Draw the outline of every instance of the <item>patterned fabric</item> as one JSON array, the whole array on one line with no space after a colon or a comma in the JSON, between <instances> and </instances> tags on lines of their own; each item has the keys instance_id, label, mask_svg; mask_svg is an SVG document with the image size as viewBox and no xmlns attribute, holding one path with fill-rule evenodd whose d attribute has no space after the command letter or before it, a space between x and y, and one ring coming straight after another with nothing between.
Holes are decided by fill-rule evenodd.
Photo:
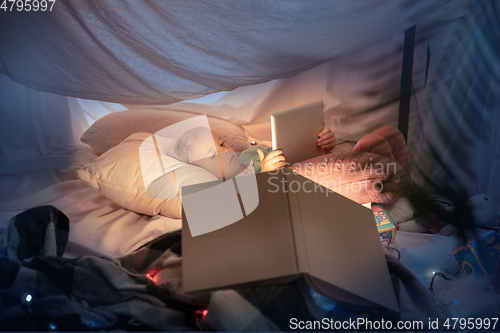
<instances>
[{"instance_id":1,"label":"patterned fabric","mask_svg":"<svg viewBox=\"0 0 500 333\"><path fill-rule=\"evenodd\" d=\"M365 152L341 152L323 155L297 163L290 167L294 172L332 191L342 195L358 203L362 204L370 202L384 204L389 204L400 196L410 185L409 177L403 168L397 163L389 159L379 155Z\"/></svg>"}]
</instances>

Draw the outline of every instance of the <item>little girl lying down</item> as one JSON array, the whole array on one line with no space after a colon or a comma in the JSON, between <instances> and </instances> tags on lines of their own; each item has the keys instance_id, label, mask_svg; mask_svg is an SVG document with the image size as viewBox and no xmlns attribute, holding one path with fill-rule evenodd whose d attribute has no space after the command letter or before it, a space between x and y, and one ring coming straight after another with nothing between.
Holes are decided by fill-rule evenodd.
<instances>
[{"instance_id":1,"label":"little girl lying down","mask_svg":"<svg viewBox=\"0 0 500 333\"><path fill-rule=\"evenodd\" d=\"M253 146L241 153L240 158L235 152L216 132L198 126L188 131L175 140L168 149L167 154L181 161L199 166L211 172L219 178L228 178L247 173L251 171L260 172L272 171L287 165L286 159L280 149L275 150ZM399 130L391 126L384 126L365 136L354 146L353 151L374 153L391 159L400 164L410 176L408 155L404 138ZM335 134L326 126L318 135L317 144L328 153L336 146ZM251 159L253 166L249 166Z\"/></svg>"}]
</instances>

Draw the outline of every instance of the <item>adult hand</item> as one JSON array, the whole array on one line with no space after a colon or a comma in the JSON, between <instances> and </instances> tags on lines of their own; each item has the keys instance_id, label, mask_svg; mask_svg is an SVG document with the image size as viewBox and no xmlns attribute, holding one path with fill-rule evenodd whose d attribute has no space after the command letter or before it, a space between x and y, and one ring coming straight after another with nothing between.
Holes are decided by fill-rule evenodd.
<instances>
[{"instance_id":1,"label":"adult hand","mask_svg":"<svg viewBox=\"0 0 500 333\"><path fill-rule=\"evenodd\" d=\"M282 154L282 150L278 149L271 152L265 156L261 149L257 149L258 154L261 161L261 172L266 172L275 170L279 168L283 167L286 162L285 158Z\"/></svg>"}]
</instances>

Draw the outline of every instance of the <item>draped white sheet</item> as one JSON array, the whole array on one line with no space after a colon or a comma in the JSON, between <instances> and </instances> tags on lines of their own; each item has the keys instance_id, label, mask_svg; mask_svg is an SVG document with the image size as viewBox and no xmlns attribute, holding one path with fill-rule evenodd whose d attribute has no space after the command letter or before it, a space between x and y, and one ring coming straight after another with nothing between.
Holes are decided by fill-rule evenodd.
<instances>
[{"instance_id":1,"label":"draped white sheet","mask_svg":"<svg viewBox=\"0 0 500 333\"><path fill-rule=\"evenodd\" d=\"M93 101L88 101L35 91L11 80L5 74L0 77L0 202L28 195L50 185L74 178L74 171L82 165L82 159L91 151L89 147L80 142L80 137L93 121L112 111L125 110L122 105Z\"/></svg>"},{"instance_id":2,"label":"draped white sheet","mask_svg":"<svg viewBox=\"0 0 500 333\"><path fill-rule=\"evenodd\" d=\"M219 97L206 102L208 96L196 102L187 101L166 105L143 105L123 104L129 109L152 109L186 111L210 114L243 126L249 134L258 139L271 140L270 114L276 112L317 100L323 100L326 125L334 130L339 141L355 141L379 127L388 124L397 126L404 34L400 34L387 41L355 51L292 77L249 86L240 87L224 94L218 92ZM425 71L425 61L416 69L419 73Z\"/></svg>"},{"instance_id":3,"label":"draped white sheet","mask_svg":"<svg viewBox=\"0 0 500 333\"><path fill-rule=\"evenodd\" d=\"M39 12L0 12L0 72L33 89L74 97L121 103L141 104L168 103L198 97L215 92L292 76L354 50L386 41L439 11L453 1L447 0L403 0L393 1L377 0L357 1L347 0L329 1L286 0L270 1L167 1L87 0L83 1L57 0L52 11Z\"/></svg>"},{"instance_id":4,"label":"draped white sheet","mask_svg":"<svg viewBox=\"0 0 500 333\"><path fill-rule=\"evenodd\" d=\"M68 1L57 0L53 12L10 13L0 12L0 72L25 85L48 93L32 90L0 74L0 201L14 199L56 183L71 179L85 149L79 142L79 138L90 122L118 109L116 105L59 96L51 93L88 98L134 104L157 104L150 107L181 109L213 114L242 125L254 138L269 139L269 113L318 99L324 100L326 125L333 129L340 140L355 141L382 124L396 125L401 65L402 31L417 22L417 42L414 67L414 95L408 144L415 164L429 159L429 146L437 151L437 159L454 168L457 179L475 192L490 194L500 201L499 182L500 138L497 133L500 120L495 110L497 100L498 54L495 49L478 47L493 43L484 38L476 43L473 34L480 36L491 27L498 32L498 24L463 24L469 1L341 1L243 2L236 5L231 2L201 1L193 5L188 2ZM485 102L475 132L484 134L485 139L472 139L463 131L470 118L478 114L473 105L478 85L472 86L470 69L474 67L473 57L475 50L485 54L481 61L483 72L490 72L491 78L481 76ZM236 88L210 103L166 103ZM480 13L498 14L498 6L492 1L486 9L482 2L474 10L480 23ZM423 165L438 181L442 175L435 164ZM427 78L426 65L427 44L432 52ZM418 35L428 27L435 35Z\"/></svg>"}]
</instances>

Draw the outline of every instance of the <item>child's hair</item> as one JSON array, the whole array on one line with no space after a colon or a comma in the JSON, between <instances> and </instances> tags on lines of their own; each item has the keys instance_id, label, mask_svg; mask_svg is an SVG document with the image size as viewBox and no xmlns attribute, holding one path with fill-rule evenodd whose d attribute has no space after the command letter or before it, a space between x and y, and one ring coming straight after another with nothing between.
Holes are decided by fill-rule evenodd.
<instances>
[{"instance_id":1,"label":"child's hair","mask_svg":"<svg viewBox=\"0 0 500 333\"><path fill-rule=\"evenodd\" d=\"M172 157L180 161L187 163L191 163L199 159L204 154L195 154L195 150L201 148L196 144L204 141L208 139L212 142L212 137L210 129L203 127L197 127L189 130L184 133L175 139L168 148L166 152L168 156Z\"/></svg>"}]
</instances>

